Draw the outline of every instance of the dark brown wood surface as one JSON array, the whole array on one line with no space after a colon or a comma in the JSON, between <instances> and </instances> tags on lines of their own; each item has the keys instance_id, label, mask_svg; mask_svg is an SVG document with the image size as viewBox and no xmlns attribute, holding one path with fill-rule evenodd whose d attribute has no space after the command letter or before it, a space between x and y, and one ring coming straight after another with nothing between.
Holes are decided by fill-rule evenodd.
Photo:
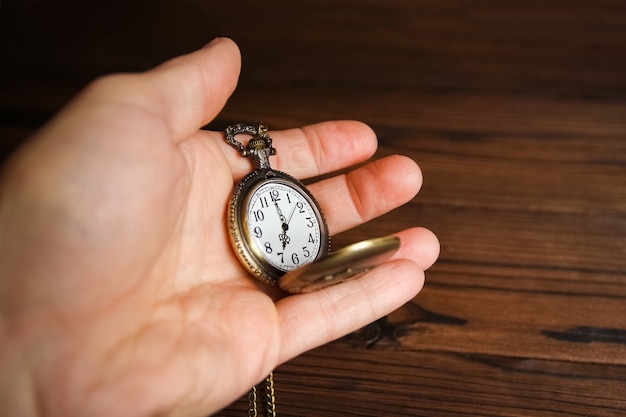
<instances>
[{"instance_id":1,"label":"dark brown wood surface","mask_svg":"<svg viewBox=\"0 0 626 417\"><path fill-rule=\"evenodd\" d=\"M172 56L195 49L217 35L234 37L243 51L243 71L237 92L213 126L220 127L231 121L265 121L277 130L329 119L351 118L369 122L380 138L379 157L399 152L418 161L426 179L419 197L389 215L336 237L335 247L420 224L433 230L441 238L442 250L439 262L428 272L424 290L408 305L358 332L285 363L275 372L279 416L626 416L626 3L620 0L497 0L257 1L50 1L22 0L19 5L1 2L0 144L5 154L46 120L91 79L107 72L144 70ZM239 400L219 415L245 416L246 401Z\"/></svg>"}]
</instances>

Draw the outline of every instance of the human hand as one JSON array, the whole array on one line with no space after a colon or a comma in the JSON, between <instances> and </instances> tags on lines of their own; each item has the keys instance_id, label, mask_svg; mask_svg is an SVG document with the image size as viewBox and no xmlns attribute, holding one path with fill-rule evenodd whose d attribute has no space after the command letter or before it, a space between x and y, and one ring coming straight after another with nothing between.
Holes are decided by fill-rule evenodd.
<instances>
[{"instance_id":1,"label":"human hand","mask_svg":"<svg viewBox=\"0 0 626 417\"><path fill-rule=\"evenodd\" d=\"M423 272L437 259L439 247L435 236L420 227L399 232L403 246L393 259L360 278L313 293L273 299L245 271L232 252L225 225L226 206L234 185L252 166L224 141L222 133L198 130L219 112L236 86L240 65L239 51L233 41L218 39L196 52L172 60L144 74L108 76L93 83L13 156L6 166L0 185L0 396L2 415L96 416L207 415L230 403L281 363L305 351L349 333L386 314L412 298L423 285ZM411 160L395 155L309 186L324 210L331 234L346 230L401 205L413 197L421 185L421 172ZM372 130L357 122L329 122L292 130L271 132L278 153L272 165L301 179L356 164L370 157L377 147Z\"/></svg>"}]
</instances>

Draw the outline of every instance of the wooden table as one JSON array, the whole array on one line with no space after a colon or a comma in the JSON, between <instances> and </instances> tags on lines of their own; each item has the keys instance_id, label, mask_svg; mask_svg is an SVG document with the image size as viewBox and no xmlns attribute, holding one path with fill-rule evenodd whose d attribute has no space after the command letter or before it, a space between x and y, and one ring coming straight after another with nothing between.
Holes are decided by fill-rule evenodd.
<instances>
[{"instance_id":1,"label":"wooden table","mask_svg":"<svg viewBox=\"0 0 626 417\"><path fill-rule=\"evenodd\" d=\"M510 3L492 0L264 1L209 2L164 0L159 2L71 2L24 2L20 5L2 4L1 144L5 153L52 114L87 81L107 72L140 70L201 45L217 35L233 37L242 47L243 69L239 88L215 124L263 120L277 130L340 117L369 122L380 138L378 157L395 153L407 154L420 164L426 181L419 196L395 212L335 238L336 246L422 224L437 233L443 245L439 262L428 273L424 290L403 308L354 334L296 358L275 371L279 416L626 416L626 3L618 0L524 0ZM219 415L245 416L246 402L242 398Z\"/></svg>"}]
</instances>

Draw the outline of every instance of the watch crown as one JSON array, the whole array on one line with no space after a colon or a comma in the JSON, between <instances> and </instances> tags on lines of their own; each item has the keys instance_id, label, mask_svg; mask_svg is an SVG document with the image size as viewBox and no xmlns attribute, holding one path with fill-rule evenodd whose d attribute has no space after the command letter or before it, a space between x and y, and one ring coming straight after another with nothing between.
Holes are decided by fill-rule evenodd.
<instances>
[{"instance_id":1,"label":"watch crown","mask_svg":"<svg viewBox=\"0 0 626 417\"><path fill-rule=\"evenodd\" d=\"M272 140L264 131L259 131L257 135L251 138L246 146L247 156L252 159L257 168L270 168L269 156L272 156L276 154L276 150L272 145Z\"/></svg>"},{"instance_id":2,"label":"watch crown","mask_svg":"<svg viewBox=\"0 0 626 417\"><path fill-rule=\"evenodd\" d=\"M261 150L267 147L267 145L265 139L261 137L258 136L254 136L249 142L247 146L249 150Z\"/></svg>"}]
</instances>

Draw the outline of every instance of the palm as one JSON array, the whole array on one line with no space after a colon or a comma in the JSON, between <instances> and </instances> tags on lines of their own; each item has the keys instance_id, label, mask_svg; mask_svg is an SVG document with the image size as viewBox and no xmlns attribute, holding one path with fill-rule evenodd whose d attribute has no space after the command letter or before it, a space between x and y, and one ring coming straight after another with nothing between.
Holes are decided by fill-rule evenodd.
<instances>
[{"instance_id":1,"label":"palm","mask_svg":"<svg viewBox=\"0 0 626 417\"><path fill-rule=\"evenodd\" d=\"M160 160L157 164L160 169L169 173L173 186L170 195L182 197L152 203L169 209L155 213L154 218L146 217L145 223L164 225L158 234L155 229L154 242L160 241L164 250L144 270L150 271L149 276L140 279L148 288L135 287L133 297L148 297L145 302L130 301L127 305L129 311L123 313L124 317L132 316L140 318L135 324L135 335L116 342L110 337L112 344L126 362L121 380L128 380L129 372L137 378L153 381L153 397L177 402L180 397L196 395L198 403L226 405L224 399L241 394L242 381L247 381L244 387L257 380L278 362L278 350L272 349L279 341L277 313L272 300L256 286L237 260L230 246L225 225L225 210L236 176L231 170L218 134L199 132L184 140L169 156L172 166L166 167ZM126 213L135 221L142 213ZM142 375L146 368L153 370L151 375ZM197 390L198 381L202 381L203 389ZM225 386L231 392L224 397ZM117 398L128 391L121 389ZM144 359L152 351L148 363Z\"/></svg>"},{"instance_id":2,"label":"palm","mask_svg":"<svg viewBox=\"0 0 626 417\"><path fill-rule=\"evenodd\" d=\"M25 362L38 363L29 376L41 392L40 408L63 415L139 415L175 413L201 416L226 405L284 360L359 327L400 305L420 288L422 271L434 261L439 247L431 234L421 229L400 232L404 243L396 260L356 281L307 295L287 297L276 302L251 279L234 256L225 227L225 211L234 183L250 170L250 163L229 148L218 132L197 131L197 127L215 115L234 86L238 61L233 44L222 42L212 49L168 64L151 75L118 78L97 84L15 157L7 170L0 200L0 255L5 277L20 276L19 280L3 279L0 303L8 334L21 351ZM311 186L326 214L331 234L359 224L409 200L420 186L419 171L410 160L393 157ZM345 167L369 157L376 147L372 132L361 124L343 122L322 124L299 130L272 133L279 153L272 165L299 177L308 177ZM231 64L214 70L215 85L209 85L205 74L200 79L216 98L198 95L193 80L183 84L213 53ZM177 94L190 96L181 103ZM346 305L350 314L339 314Z\"/></svg>"}]
</instances>

